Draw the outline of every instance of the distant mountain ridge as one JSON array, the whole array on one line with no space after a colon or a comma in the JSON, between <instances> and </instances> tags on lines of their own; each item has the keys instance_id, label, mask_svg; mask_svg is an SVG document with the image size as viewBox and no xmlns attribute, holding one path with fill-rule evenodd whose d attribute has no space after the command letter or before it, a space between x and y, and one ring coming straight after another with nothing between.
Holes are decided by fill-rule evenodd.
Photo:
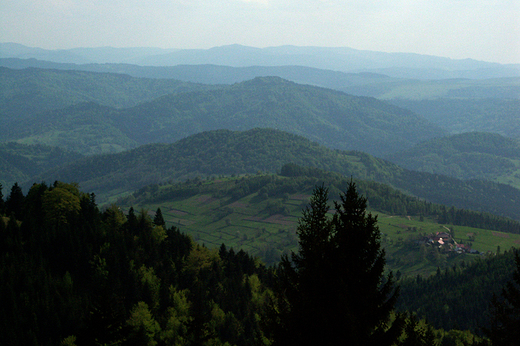
<instances>
[{"instance_id":1,"label":"distant mountain ridge","mask_svg":"<svg viewBox=\"0 0 520 346\"><path fill-rule=\"evenodd\" d=\"M0 58L36 59L64 63L126 63L151 66L169 66L187 64L211 64L237 67L252 66L281 66L294 65L349 72L372 71L397 77L414 78L491 78L511 76L520 76L520 65L504 65L467 59L456 59L408 53L390 53L358 50L345 47L308 47L286 46L259 48L236 45L221 46L208 49L169 49L147 48L115 48L111 47L91 48L81 48L62 50L47 50L10 43L0 43Z\"/></svg>"},{"instance_id":2,"label":"distant mountain ridge","mask_svg":"<svg viewBox=\"0 0 520 346\"><path fill-rule=\"evenodd\" d=\"M414 114L403 109L395 108L373 98L357 97L327 89L298 84L276 77L257 77L255 79L214 90L168 95L151 102L141 104L126 111L123 116L130 120L125 122L124 132L136 139L141 144L153 142L170 142L203 131L218 129L245 130L257 127L278 129L300 135L333 148L365 151L374 155L382 155L427 139L441 136L445 133L439 128L430 124Z\"/></svg>"},{"instance_id":3,"label":"distant mountain ridge","mask_svg":"<svg viewBox=\"0 0 520 346\"><path fill-rule=\"evenodd\" d=\"M27 144L43 144L57 146L87 154L122 151L142 144L175 141L198 132L218 129L245 130L257 127L275 128L304 136L333 148L365 151L378 156L409 147L418 142L444 135L444 131L411 112L372 98L351 96L334 90L298 84L276 77L260 77L233 85L213 86L166 80L135 78L125 75L76 71L45 70L37 69L15 70L0 67L0 73L5 76L0 93L3 127L0 131L0 141L16 141Z\"/></svg>"},{"instance_id":4,"label":"distant mountain ridge","mask_svg":"<svg viewBox=\"0 0 520 346\"><path fill-rule=\"evenodd\" d=\"M479 98L512 99L520 99L520 77L512 77L477 79L456 78L429 80L420 80L409 77L405 78L398 78L379 73L367 72L350 73L304 66L259 66L237 67L218 65L141 66L133 64L112 63L108 64L89 64L57 63L32 59L0 58L0 65L15 70L30 68L84 71L92 72L126 74L134 77L154 79L174 79L186 82L209 84L229 84L238 83L258 77L277 76L301 84L308 84L337 90L359 96L368 96L388 100L435 100L439 98L448 98L454 101Z\"/></svg>"},{"instance_id":5,"label":"distant mountain ridge","mask_svg":"<svg viewBox=\"0 0 520 346\"><path fill-rule=\"evenodd\" d=\"M416 100L395 99L388 102L403 108L409 109L422 116L429 121L442 127L447 130L450 134L457 134L465 132L491 132L513 138L520 138L520 88L520 87L509 89L511 91L507 93L511 98L490 98L495 96L491 88L482 90L490 97L478 97L465 99L456 97L450 99L444 98Z\"/></svg>"},{"instance_id":6,"label":"distant mountain ridge","mask_svg":"<svg viewBox=\"0 0 520 346\"><path fill-rule=\"evenodd\" d=\"M50 69L31 68L16 70L0 66L0 118L7 116L19 117L28 113L35 113L53 109L57 109L84 102L93 102L103 105L118 108L131 107L143 102L152 100L160 96L177 92L212 89L213 86L192 83L169 79L153 79L137 78L122 74Z\"/></svg>"}]
</instances>

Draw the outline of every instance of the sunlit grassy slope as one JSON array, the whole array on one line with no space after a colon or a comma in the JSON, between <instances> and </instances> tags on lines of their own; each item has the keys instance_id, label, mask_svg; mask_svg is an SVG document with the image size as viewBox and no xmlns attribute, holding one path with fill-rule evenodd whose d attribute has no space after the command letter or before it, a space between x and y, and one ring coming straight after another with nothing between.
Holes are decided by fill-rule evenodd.
<instances>
[{"instance_id":1,"label":"sunlit grassy slope","mask_svg":"<svg viewBox=\"0 0 520 346\"><path fill-rule=\"evenodd\" d=\"M216 248L223 244L236 250L242 249L261 258L268 263L275 263L281 254L298 250L296 230L301 211L307 205L313 185L308 182L292 190L283 187L283 178L279 178L267 183L271 177L266 175L263 187L260 182L258 190L250 191L242 184L248 177L218 178L213 180L197 181L192 185L185 184L155 186L144 189L130 197L119 201L122 205L136 209L147 209L152 216L160 207L167 226L175 226L209 248ZM496 252L499 246L502 250L520 246L520 235L467 227L440 224L432 219L391 214L369 209L371 213L378 215L382 243L387 254L388 268L409 275L433 273L439 267L443 268L463 260L469 262L483 254L442 254L432 247L424 248L414 243L421 236L443 231L452 230L458 243L472 243L472 248L484 254L488 252ZM333 199L338 198L339 188L332 187L329 196ZM269 184L278 184L280 188L265 188ZM310 181L320 184L318 179Z\"/></svg>"}]
</instances>

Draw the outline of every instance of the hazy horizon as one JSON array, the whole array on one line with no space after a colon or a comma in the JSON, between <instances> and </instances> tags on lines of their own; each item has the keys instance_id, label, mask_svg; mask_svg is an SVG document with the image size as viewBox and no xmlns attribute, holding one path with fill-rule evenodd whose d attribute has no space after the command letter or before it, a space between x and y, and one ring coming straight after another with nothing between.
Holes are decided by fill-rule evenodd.
<instances>
[{"instance_id":1,"label":"hazy horizon","mask_svg":"<svg viewBox=\"0 0 520 346\"><path fill-rule=\"evenodd\" d=\"M91 1L68 0L5 0L1 6L0 16L3 26L0 32L0 42L12 42L27 46L53 50L59 49L110 47L118 48L133 47L154 47L166 49L206 49L234 44L260 48L283 46L345 47L361 50L412 53L459 59L470 59L507 64L520 62L520 2L508 0L470 2L466 0L441 0L434 2L410 0L371 0L363 2L349 2L334 0L169 0Z\"/></svg>"}]
</instances>

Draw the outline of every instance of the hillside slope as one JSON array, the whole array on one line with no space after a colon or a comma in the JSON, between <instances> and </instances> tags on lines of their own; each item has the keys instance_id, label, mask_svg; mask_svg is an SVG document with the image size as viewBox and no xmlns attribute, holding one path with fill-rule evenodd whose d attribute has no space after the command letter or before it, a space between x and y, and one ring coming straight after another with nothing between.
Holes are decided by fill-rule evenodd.
<instances>
[{"instance_id":1,"label":"hillside slope","mask_svg":"<svg viewBox=\"0 0 520 346\"><path fill-rule=\"evenodd\" d=\"M57 109L83 102L93 102L103 105L118 108L130 107L166 94L211 88L203 85L169 79L149 79L132 77L128 75L112 73L101 73L81 71L31 68L18 70L0 67L0 120L11 117L26 118L33 114L48 110Z\"/></svg>"},{"instance_id":2,"label":"hillside slope","mask_svg":"<svg viewBox=\"0 0 520 346\"><path fill-rule=\"evenodd\" d=\"M0 143L0 184L2 184L5 190L9 189L15 182L21 183L42 172L50 169L56 166L67 164L83 157L79 153L65 151L56 147L37 145L23 145L15 143Z\"/></svg>"},{"instance_id":3,"label":"hillside slope","mask_svg":"<svg viewBox=\"0 0 520 346\"><path fill-rule=\"evenodd\" d=\"M510 184L520 189L520 141L495 134L489 133L472 132L436 139L418 144L410 149L387 156L386 159L411 170L447 175L460 179L483 179Z\"/></svg>"},{"instance_id":4,"label":"hillside slope","mask_svg":"<svg viewBox=\"0 0 520 346\"><path fill-rule=\"evenodd\" d=\"M276 77L262 77L229 86L204 86L213 90L185 92L176 92L130 108L116 109L113 104L127 100L140 101L137 96L132 96L132 88L150 90L127 75L118 77L128 79L129 92L122 84L112 90L121 94L103 93L103 88L109 88L104 79L116 78L117 75L76 72L43 72L36 70L45 81L45 74L51 74L50 81L36 83L35 90L21 88L14 90L5 85L4 98L3 126L0 130L0 141L17 141L22 143L54 145L86 154L120 151L144 144L174 141L204 131L220 129L246 130L258 127L273 128L301 135L332 148L364 151L374 155L382 155L410 147L416 143L443 135L444 131L411 112L372 98L351 96L338 91L298 84ZM60 84L65 88L71 82L78 83L77 89L71 88L71 94L62 94L60 88L46 88L46 84ZM65 107L67 102L72 104L67 108L44 110L52 107ZM52 102L50 92L62 99ZM85 104L80 102L86 99L95 101ZM157 92L166 90L158 88Z\"/></svg>"},{"instance_id":5,"label":"hillside slope","mask_svg":"<svg viewBox=\"0 0 520 346\"><path fill-rule=\"evenodd\" d=\"M386 69L370 72L343 72L338 70L324 69L300 65L266 66L250 66L238 67L210 64L204 64L196 65L192 63L173 66L144 66L120 63L104 64L67 64L31 59L0 59L0 65L13 69L24 69L30 67L45 69L72 70L106 73L118 73L143 78L174 79L188 82L208 84L229 84L238 83L258 77L275 76L301 84L309 84L341 91L354 95L375 97L383 99L405 100L409 99L418 100L433 100L438 98L459 99L483 98L508 99L520 97L520 76L513 77L505 76L498 78L492 74L486 75L486 71L482 71L486 76L478 79L469 79L472 71L459 71L460 75L455 71L447 71L435 70L439 74L436 78L418 79L416 75L398 77L399 73L394 73L390 77L391 71Z\"/></svg>"},{"instance_id":6,"label":"hillside slope","mask_svg":"<svg viewBox=\"0 0 520 346\"><path fill-rule=\"evenodd\" d=\"M136 106L121 113L121 120L125 119L123 131L142 144L153 142L171 142L202 131L218 129L245 130L258 127L279 129L303 136L332 148L364 151L374 155L381 155L409 147L416 143L442 135L443 131L425 121L411 112L384 103L373 98L355 97L333 90L297 84L277 77L261 77L216 90L169 95L150 102Z\"/></svg>"},{"instance_id":7,"label":"hillside slope","mask_svg":"<svg viewBox=\"0 0 520 346\"><path fill-rule=\"evenodd\" d=\"M411 110L417 114L419 114L432 123L442 127L451 134L476 131L481 132L491 132L496 133L513 138L520 138L520 119L518 116L520 113L520 86L515 90L511 90L505 93L505 95L498 90L484 89L473 98L463 98L462 94L455 94L452 99L445 98L441 98L430 100L411 100L397 99L389 101L393 104ZM501 99L497 93L503 96Z\"/></svg>"},{"instance_id":8,"label":"hillside slope","mask_svg":"<svg viewBox=\"0 0 520 346\"><path fill-rule=\"evenodd\" d=\"M391 163L360 152L332 150L295 135L275 130L265 129L255 129L242 132L234 132L227 130L204 132L184 139L172 144L154 144L142 146L133 150L117 154L88 157L65 166L51 170L32 179L36 181L75 181L80 183L82 187L99 195L101 200L105 201L121 194L125 195L146 185L186 179L198 176L207 176L254 173L259 171L276 172L280 170L283 164L290 163L324 169L360 179L389 184L412 195L437 203L491 213L498 215L519 219L520 215L520 190L505 185L482 181L463 181L445 176L407 170Z\"/></svg>"}]
</instances>

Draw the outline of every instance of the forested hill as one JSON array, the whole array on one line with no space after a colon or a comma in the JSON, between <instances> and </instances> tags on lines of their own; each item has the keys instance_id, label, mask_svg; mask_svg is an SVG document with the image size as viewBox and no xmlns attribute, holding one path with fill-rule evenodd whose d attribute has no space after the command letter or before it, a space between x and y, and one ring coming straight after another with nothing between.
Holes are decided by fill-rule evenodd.
<instances>
[{"instance_id":1,"label":"forested hill","mask_svg":"<svg viewBox=\"0 0 520 346\"><path fill-rule=\"evenodd\" d=\"M33 114L48 110L58 109L84 102L93 102L98 104L117 108L130 107L166 94L213 88L206 85L184 82L172 79L160 79L138 78L123 74L49 69L31 68L17 70L0 67L0 112L2 121L11 117L26 118Z\"/></svg>"},{"instance_id":2,"label":"forested hill","mask_svg":"<svg viewBox=\"0 0 520 346\"><path fill-rule=\"evenodd\" d=\"M387 156L386 159L396 163L401 166L413 170L446 175L455 177L459 179L483 179L511 184L516 187L520 187L520 140L500 136L499 134L472 132L432 140L418 144L410 149Z\"/></svg>"},{"instance_id":3,"label":"forested hill","mask_svg":"<svg viewBox=\"0 0 520 346\"><path fill-rule=\"evenodd\" d=\"M132 207L126 214L115 205L101 211L96 204L93 195L79 191L76 185L57 182L52 185L35 184L25 196L19 189L13 189L5 204L0 204L0 294L5 299L0 306L0 344L5 345L183 345L272 345L267 338L271 332L263 326L274 296L273 291L280 283L279 268L267 267L244 251L236 251L223 244L216 250L198 244L176 227L167 228L158 211L153 219L144 211L136 213ZM492 293L498 293L511 276L511 252L504 255L492 256L467 267L464 262L452 272L449 268L430 278L403 279L399 309L430 318L435 324L452 328L452 322L460 323L460 329L472 328L484 319L487 301ZM448 332L438 331L430 337L439 345L482 345L469 334L455 330ZM417 345L409 335L425 334L413 325L405 330L408 342L398 342L398 346ZM349 295L362 303L358 295ZM432 341L418 345L433 345Z\"/></svg>"},{"instance_id":4,"label":"forested hill","mask_svg":"<svg viewBox=\"0 0 520 346\"><path fill-rule=\"evenodd\" d=\"M0 143L0 182L4 187L13 185L16 182L22 182L42 172L57 166L66 164L81 158L83 156L75 152L66 151L56 147L45 146L41 145L24 145L16 143Z\"/></svg>"},{"instance_id":5,"label":"forested hill","mask_svg":"<svg viewBox=\"0 0 520 346\"><path fill-rule=\"evenodd\" d=\"M281 131L266 129L254 129L249 131L237 132L226 130L204 132L187 138L172 144L160 144L146 145L130 151L116 154L88 157L60 168L56 168L34 178L29 183L36 181L76 181L85 189L92 191L98 195L100 201L106 201L108 197L128 193L147 185L201 176L241 174L262 172L278 172L285 163L292 163L307 167L315 167L365 180L369 180L391 185L415 196L420 197L432 202L468 209L486 212L518 219L520 212L520 190L504 185L482 181L463 181L440 175L410 171L396 165L361 152L332 150L301 137Z\"/></svg>"},{"instance_id":6,"label":"forested hill","mask_svg":"<svg viewBox=\"0 0 520 346\"><path fill-rule=\"evenodd\" d=\"M419 76L397 69L392 70L384 69L371 72L365 72L347 73L336 70L322 69L299 65L234 67L230 66L204 64L203 65L145 66L119 63L103 64L67 64L31 59L0 59L0 66L16 69L31 67L54 69L126 74L134 77L168 79L173 79L196 83L213 84L230 84L242 82L260 76L277 76L297 83L314 85L333 89L360 96L369 96L383 99L406 100L429 100L434 101L439 98L450 99L454 101L462 99L484 99L492 97L496 99L519 98L520 78L516 77L492 78L497 76L487 71L480 70L481 76L476 79L471 79L471 71L435 71L436 77L430 77L425 80L418 80ZM426 70L415 70L420 74ZM395 77L404 72L405 76Z\"/></svg>"},{"instance_id":7,"label":"forested hill","mask_svg":"<svg viewBox=\"0 0 520 346\"><path fill-rule=\"evenodd\" d=\"M520 102L520 85L508 90L504 88L491 88L482 87L474 91L466 89L456 90L450 90L451 98L441 97L433 99L414 100L396 99L389 101L397 106L409 109L425 118L429 121L443 128L452 134L472 131L497 133L507 137L516 138L520 137ZM473 99L464 94L469 91L470 97L473 93Z\"/></svg>"},{"instance_id":8,"label":"forested hill","mask_svg":"<svg viewBox=\"0 0 520 346\"><path fill-rule=\"evenodd\" d=\"M134 138L141 144L152 142L171 142L198 132L217 129L246 130L257 127L273 128L298 134L332 148L364 151L376 155L393 152L401 148L406 148L418 142L442 135L443 131L425 121L411 112L392 106L372 98L356 97L328 89L296 84L277 77L259 77L252 80L215 90L168 95L148 103L142 104L120 113L120 121L127 126L122 129L129 137Z\"/></svg>"},{"instance_id":9,"label":"forested hill","mask_svg":"<svg viewBox=\"0 0 520 346\"><path fill-rule=\"evenodd\" d=\"M246 131L215 130L193 135L172 144L149 144L123 153L87 157L67 165L59 167L33 178L34 181L78 181L83 188L94 192L101 198L117 191L132 191L146 185L169 181L179 181L197 176L224 175L279 171L284 164L289 163L320 168L337 172L347 172L357 177L372 180L389 180L385 175L398 173L402 169L395 165L364 153L332 150L302 137L285 132L271 129L254 129Z\"/></svg>"},{"instance_id":10,"label":"forested hill","mask_svg":"<svg viewBox=\"0 0 520 346\"><path fill-rule=\"evenodd\" d=\"M270 127L301 135L333 148L364 151L376 155L388 154L422 141L443 135L444 131L411 112L369 97L357 97L333 90L297 84L277 77L262 77L229 86L203 86L168 80L135 79L130 76L73 71L59 71L30 69L18 71L3 69L5 79L1 87L2 97L0 140L25 143L53 145L87 154L99 153L99 141L103 141L105 152L128 149L140 144L175 141L198 132L218 129L245 130L257 127ZM121 109L116 107L126 107L169 92L169 94L133 107ZM75 138L76 147L67 137ZM202 91L188 91L197 89L213 89ZM41 127L31 124L45 124Z\"/></svg>"}]
</instances>

